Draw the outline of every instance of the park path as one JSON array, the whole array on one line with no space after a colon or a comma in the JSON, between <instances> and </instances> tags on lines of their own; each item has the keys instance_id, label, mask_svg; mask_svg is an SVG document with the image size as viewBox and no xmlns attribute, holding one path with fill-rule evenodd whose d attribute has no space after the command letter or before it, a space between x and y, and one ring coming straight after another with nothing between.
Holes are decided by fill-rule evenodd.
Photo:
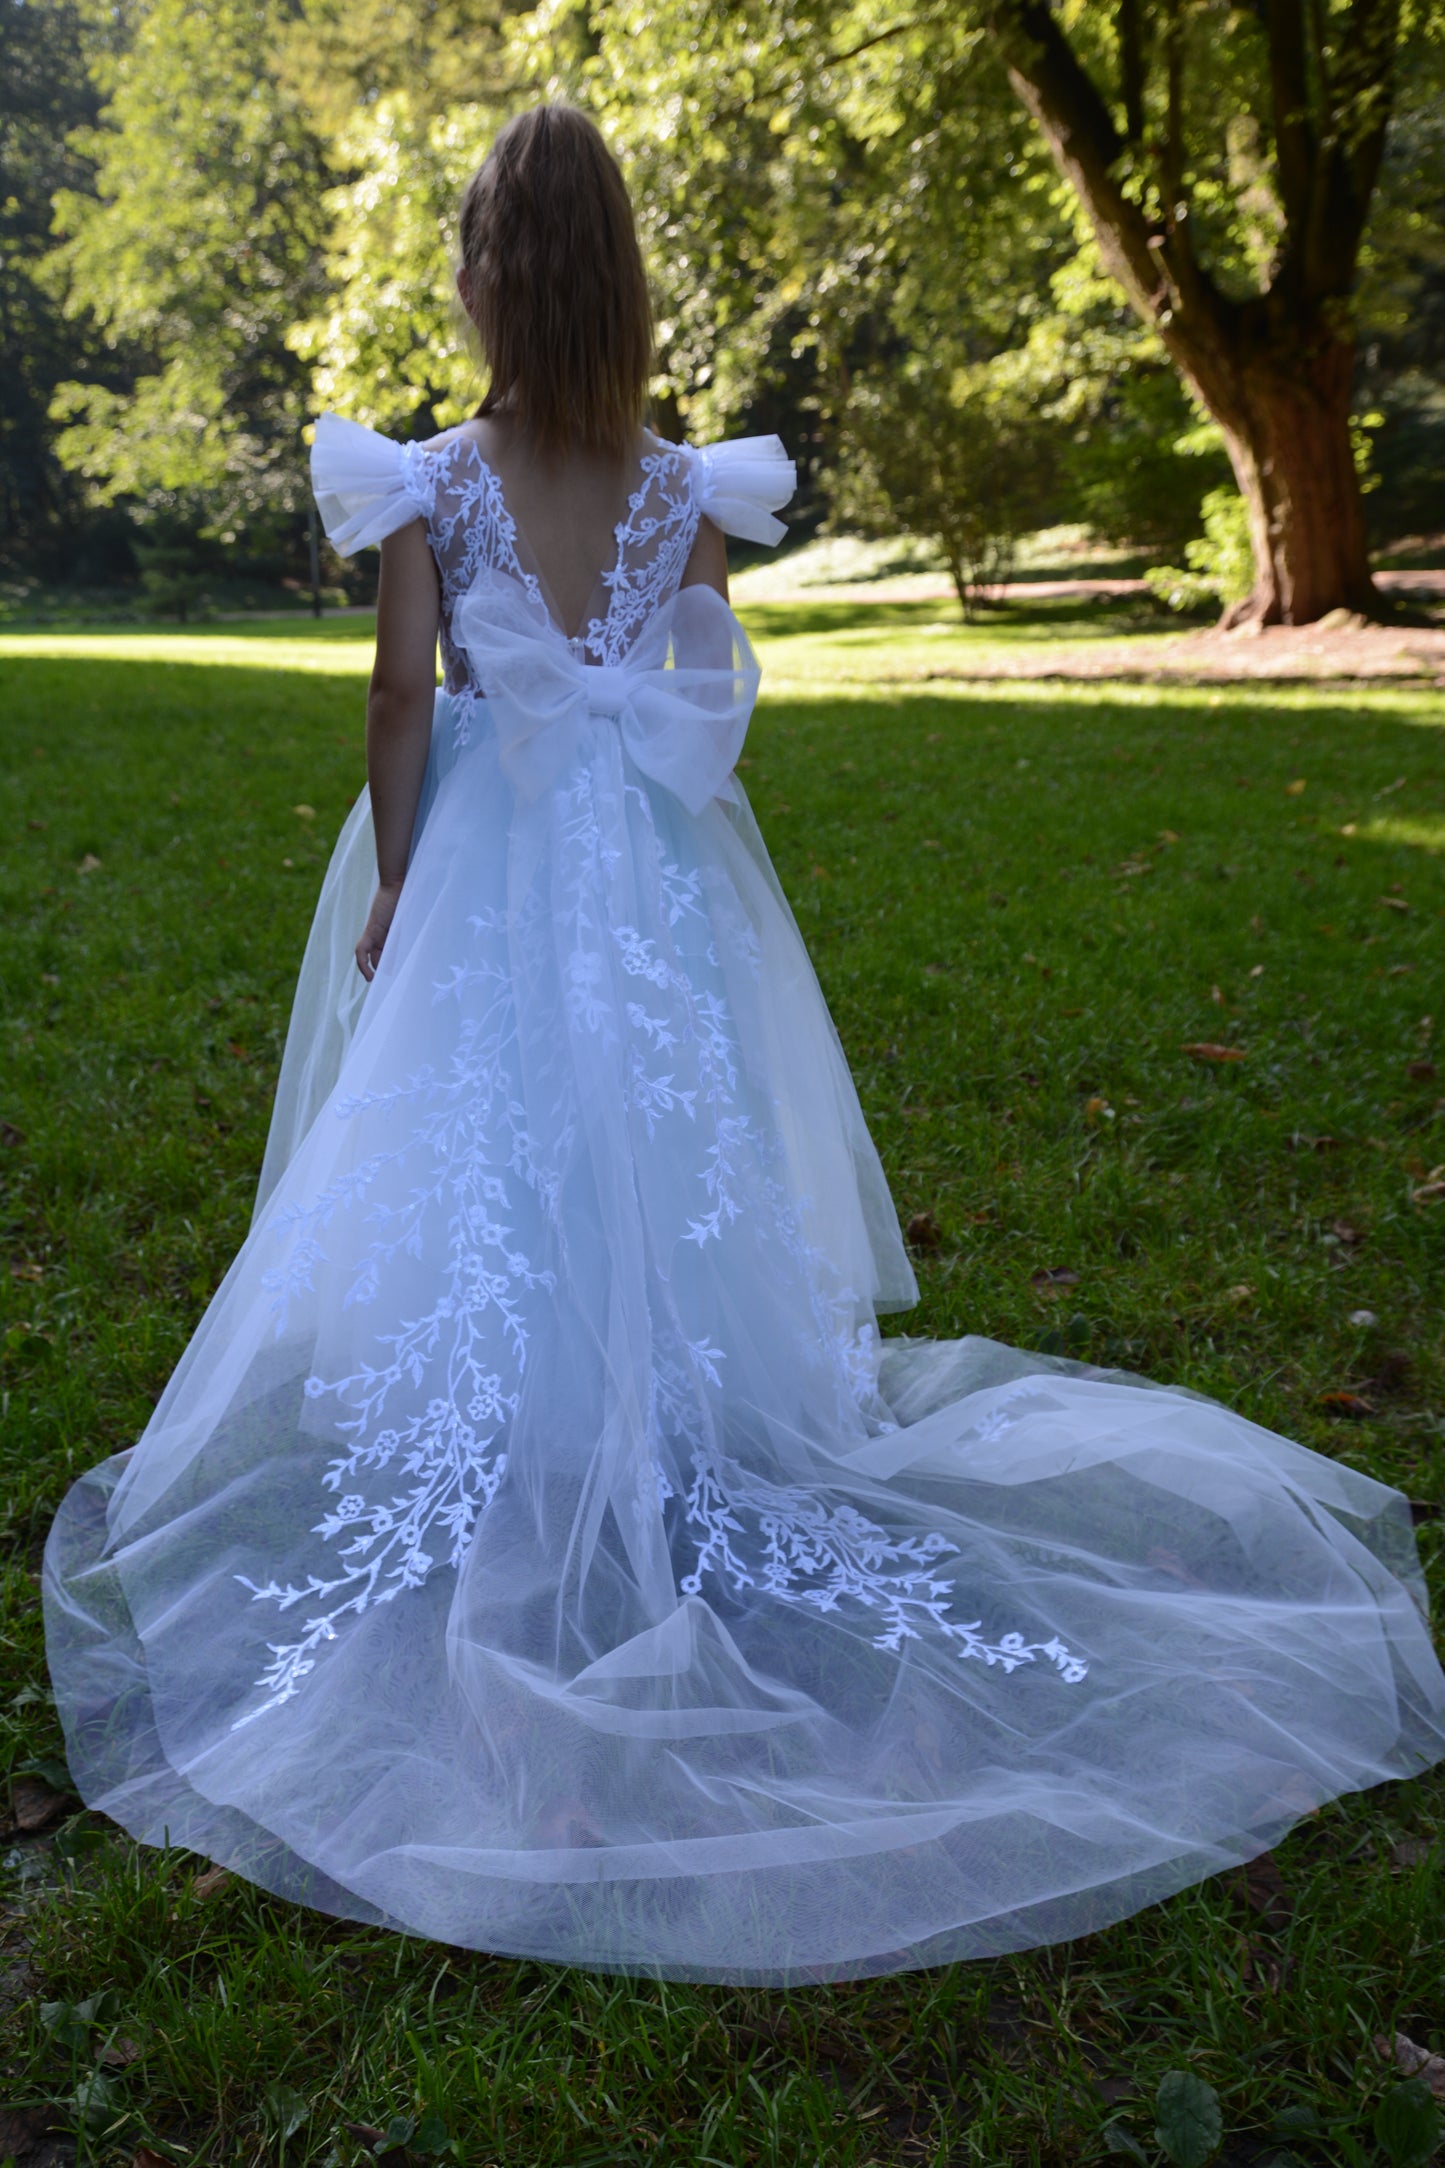
<instances>
[{"instance_id":1,"label":"park path","mask_svg":"<svg viewBox=\"0 0 1445 2168\"><path fill-rule=\"evenodd\" d=\"M988 624L973 626L966 653L907 671L910 681L1055 680L1225 683L1243 681L1301 682L1384 679L1445 687L1445 627L1370 625L1359 621L1333 627L1248 627L1232 633L1206 627L1178 634L990 644ZM917 574L870 582L802 587L785 594L774 589L756 599L797 604L810 601L873 602L936 600L956 605L951 582ZM1143 580L1107 577L1010 582L991 592L999 602L1117 599L1147 593ZM1383 593L1423 603L1445 598L1445 570L1378 571L1375 581ZM736 585L745 604L745 575Z\"/></svg>"}]
</instances>

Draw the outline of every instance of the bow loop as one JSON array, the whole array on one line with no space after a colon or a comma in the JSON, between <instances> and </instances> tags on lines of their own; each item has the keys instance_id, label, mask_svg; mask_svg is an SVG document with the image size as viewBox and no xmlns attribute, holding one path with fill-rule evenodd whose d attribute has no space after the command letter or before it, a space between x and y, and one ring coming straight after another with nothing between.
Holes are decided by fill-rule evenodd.
<instances>
[{"instance_id":1,"label":"bow loop","mask_svg":"<svg viewBox=\"0 0 1445 2168\"><path fill-rule=\"evenodd\" d=\"M746 734L761 675L746 635L724 598L704 585L681 589L655 613L622 663L602 666L581 662L537 603L508 575L484 569L457 605L452 629L493 712L502 768L523 798L536 799L584 754L589 731L612 724L634 765L697 815L713 797L733 797L729 779Z\"/></svg>"}]
</instances>

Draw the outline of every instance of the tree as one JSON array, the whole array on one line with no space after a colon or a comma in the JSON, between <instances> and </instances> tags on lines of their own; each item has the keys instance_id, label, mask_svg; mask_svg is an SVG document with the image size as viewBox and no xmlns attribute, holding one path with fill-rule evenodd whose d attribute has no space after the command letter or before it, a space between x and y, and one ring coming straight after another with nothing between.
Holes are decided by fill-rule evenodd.
<instances>
[{"instance_id":1,"label":"tree","mask_svg":"<svg viewBox=\"0 0 1445 2168\"><path fill-rule=\"evenodd\" d=\"M74 373L78 356L93 366L99 360L62 316L54 297L36 275L36 265L50 245L51 199L57 188L84 189L87 166L68 141L74 131L94 121L99 101L84 61L91 30L75 0L11 0L0 12L0 168L6 180L0 195L0 552L9 566L33 571L41 562L60 567L65 545L76 533L79 491L53 456L46 414L57 382Z\"/></svg>"},{"instance_id":2,"label":"tree","mask_svg":"<svg viewBox=\"0 0 1445 2168\"><path fill-rule=\"evenodd\" d=\"M95 194L61 189L54 202L59 243L44 268L68 315L96 324L105 343L140 357L139 375L123 389L77 376L57 387L53 412L65 425L55 447L64 464L85 476L99 502L126 498L170 515L187 508L220 534L297 509L305 492L300 433L309 405L308 372L287 341L289 327L321 285L325 171L322 149L295 97L280 84L269 62L279 0L146 0L128 44L106 70L108 97L97 128L77 132L75 147L95 163Z\"/></svg>"},{"instance_id":3,"label":"tree","mask_svg":"<svg viewBox=\"0 0 1445 2168\"><path fill-rule=\"evenodd\" d=\"M1307 622L1338 606L1369 611L1376 604L1350 426L1357 335L1353 302L1360 252L1386 138L1401 40L1400 0L1261 0L1248 10L1217 0L1118 0L1090 65L1082 21L1072 34L1047 0L986 0L981 16L1017 91L1088 217L1105 263L1220 429L1248 512L1256 572L1253 593L1227 613L1227 621ZM1114 79L1106 95L1103 60L1112 57Z\"/></svg>"},{"instance_id":4,"label":"tree","mask_svg":"<svg viewBox=\"0 0 1445 2168\"><path fill-rule=\"evenodd\" d=\"M615 1L592 14L614 80L658 78L651 100L668 140L740 125L779 132L778 154L799 174L843 132L859 155L836 163L839 194L892 199L898 222L893 257L965 257L1003 205L1038 223L1027 157L996 166L997 191L954 194L951 226L929 231L933 163L948 146L947 126L913 128L908 117L935 99L943 122L965 76L1005 80L1085 221L1106 268L1197 402L1218 424L1249 516L1256 567L1255 590L1235 615L1262 621L1312 619L1337 606L1374 607L1350 424L1361 256L1394 103L1438 50L1440 10L1427 0L1084 0L796 0L783 15L760 0L663 0L648 10ZM944 325L958 282L945 272L928 297ZM975 103L995 141L1005 134L985 88ZM898 165L913 159L912 193L898 186ZM1001 292L1014 295L1018 283L1005 266ZM1068 218L1055 215L1055 238L1068 239Z\"/></svg>"}]
</instances>

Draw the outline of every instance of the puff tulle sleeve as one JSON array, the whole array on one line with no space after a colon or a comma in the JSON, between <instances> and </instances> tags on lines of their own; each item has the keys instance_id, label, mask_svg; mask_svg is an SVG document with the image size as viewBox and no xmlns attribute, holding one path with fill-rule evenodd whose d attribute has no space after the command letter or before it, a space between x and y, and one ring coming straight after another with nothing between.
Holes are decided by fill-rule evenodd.
<instances>
[{"instance_id":1,"label":"puff tulle sleeve","mask_svg":"<svg viewBox=\"0 0 1445 2168\"><path fill-rule=\"evenodd\" d=\"M399 444L366 426L327 411L316 421L311 452L311 482L328 540L339 555L350 556L363 547L380 543L389 533L419 517L426 518L431 508L432 483L423 448L417 443Z\"/></svg>"},{"instance_id":2,"label":"puff tulle sleeve","mask_svg":"<svg viewBox=\"0 0 1445 2168\"><path fill-rule=\"evenodd\" d=\"M697 449L700 507L724 533L772 546L782 539L787 529L773 514L789 502L796 488L796 469L777 435L737 438Z\"/></svg>"}]
</instances>

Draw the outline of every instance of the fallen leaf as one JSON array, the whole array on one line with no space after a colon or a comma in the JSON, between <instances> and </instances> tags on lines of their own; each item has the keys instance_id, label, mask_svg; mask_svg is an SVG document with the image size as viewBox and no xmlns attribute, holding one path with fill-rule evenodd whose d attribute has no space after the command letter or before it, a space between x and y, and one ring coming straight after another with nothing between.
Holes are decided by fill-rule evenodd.
<instances>
[{"instance_id":1,"label":"fallen leaf","mask_svg":"<svg viewBox=\"0 0 1445 2168\"><path fill-rule=\"evenodd\" d=\"M1318 1396L1318 1404L1325 1413L1342 1419L1359 1420L1371 1416L1375 1411L1373 1403L1360 1393L1347 1390L1327 1391Z\"/></svg>"},{"instance_id":2,"label":"fallen leaf","mask_svg":"<svg viewBox=\"0 0 1445 2168\"><path fill-rule=\"evenodd\" d=\"M1192 1042L1183 1045L1182 1050L1192 1058L1203 1062L1220 1063L1239 1061L1246 1058L1245 1050L1209 1042Z\"/></svg>"},{"instance_id":3,"label":"fallen leaf","mask_svg":"<svg viewBox=\"0 0 1445 2168\"><path fill-rule=\"evenodd\" d=\"M98 2060L111 2067L126 2067L138 2059L143 2052L142 2044L129 2034L117 2034L100 2052Z\"/></svg>"},{"instance_id":4,"label":"fallen leaf","mask_svg":"<svg viewBox=\"0 0 1445 2168\"><path fill-rule=\"evenodd\" d=\"M1410 1871L1429 1857L1435 1848L1433 1841L1423 1837L1405 1837L1391 1846L1391 1861L1397 1870Z\"/></svg>"},{"instance_id":5,"label":"fallen leaf","mask_svg":"<svg viewBox=\"0 0 1445 2168\"><path fill-rule=\"evenodd\" d=\"M315 809L308 804L298 804L293 807L293 811L296 816L304 821L310 821L316 818Z\"/></svg>"},{"instance_id":6,"label":"fallen leaf","mask_svg":"<svg viewBox=\"0 0 1445 2168\"><path fill-rule=\"evenodd\" d=\"M1078 1284L1080 1276L1073 1268L1055 1267L1036 1270L1031 1276L1030 1284L1037 1293L1047 1294L1064 1287Z\"/></svg>"},{"instance_id":7,"label":"fallen leaf","mask_svg":"<svg viewBox=\"0 0 1445 2168\"><path fill-rule=\"evenodd\" d=\"M905 1232L908 1243L921 1250L935 1251L940 1247L942 1239L941 1230L933 1213L928 1210L913 1214L908 1221Z\"/></svg>"},{"instance_id":8,"label":"fallen leaf","mask_svg":"<svg viewBox=\"0 0 1445 2168\"><path fill-rule=\"evenodd\" d=\"M230 1871L219 1865L214 1865L197 1877L193 1885L193 1893L198 1899L206 1900L224 1890L232 1879Z\"/></svg>"},{"instance_id":9,"label":"fallen leaf","mask_svg":"<svg viewBox=\"0 0 1445 2168\"><path fill-rule=\"evenodd\" d=\"M11 1790L11 1807L16 1827L27 1832L39 1831L60 1818L70 1809L70 1795L53 1788L41 1778L21 1775L14 1780Z\"/></svg>"},{"instance_id":10,"label":"fallen leaf","mask_svg":"<svg viewBox=\"0 0 1445 2168\"><path fill-rule=\"evenodd\" d=\"M1175 832L1167 828L1159 831L1159 840L1162 844L1169 845L1177 844L1181 837Z\"/></svg>"},{"instance_id":11,"label":"fallen leaf","mask_svg":"<svg viewBox=\"0 0 1445 2168\"><path fill-rule=\"evenodd\" d=\"M1396 2032L1391 2039L1383 2035L1374 2037L1374 2046L1383 2061L1391 2062L1405 2078L1418 2077L1425 2081L1434 2099L1445 2103L1445 2057L1418 2045L1402 2032Z\"/></svg>"},{"instance_id":12,"label":"fallen leaf","mask_svg":"<svg viewBox=\"0 0 1445 2168\"><path fill-rule=\"evenodd\" d=\"M1265 967L1263 964L1255 964L1250 970L1248 975L1252 978L1258 978L1264 975Z\"/></svg>"},{"instance_id":13,"label":"fallen leaf","mask_svg":"<svg viewBox=\"0 0 1445 2168\"><path fill-rule=\"evenodd\" d=\"M1247 1903L1271 1929L1276 1930L1288 1924L1293 1915L1293 1900L1286 1889L1272 1852L1265 1852L1225 1876L1226 1885L1236 1897Z\"/></svg>"},{"instance_id":14,"label":"fallen leaf","mask_svg":"<svg viewBox=\"0 0 1445 2168\"><path fill-rule=\"evenodd\" d=\"M1301 778L1293 780L1285 786L1285 796L1297 797L1303 794L1307 788L1306 780Z\"/></svg>"},{"instance_id":15,"label":"fallen leaf","mask_svg":"<svg viewBox=\"0 0 1445 2168\"><path fill-rule=\"evenodd\" d=\"M1404 898L1392 896L1381 896L1376 900L1380 906L1404 913L1408 913L1411 909L1410 905Z\"/></svg>"},{"instance_id":16,"label":"fallen leaf","mask_svg":"<svg viewBox=\"0 0 1445 2168\"><path fill-rule=\"evenodd\" d=\"M1357 825L1354 821L1342 825L1339 831L1340 835L1346 837L1353 837L1357 832Z\"/></svg>"},{"instance_id":17,"label":"fallen leaf","mask_svg":"<svg viewBox=\"0 0 1445 2168\"><path fill-rule=\"evenodd\" d=\"M15 1125L7 1120L0 1120L0 1147L11 1148L17 1147L25 1142L25 1133Z\"/></svg>"},{"instance_id":18,"label":"fallen leaf","mask_svg":"<svg viewBox=\"0 0 1445 2168\"><path fill-rule=\"evenodd\" d=\"M1237 1283L1226 1290L1223 1299L1234 1305L1242 1305L1254 1300L1255 1290L1249 1283Z\"/></svg>"},{"instance_id":19,"label":"fallen leaf","mask_svg":"<svg viewBox=\"0 0 1445 2168\"><path fill-rule=\"evenodd\" d=\"M137 2148L132 2160L131 2168L174 2168L174 2163L145 2144Z\"/></svg>"},{"instance_id":20,"label":"fallen leaf","mask_svg":"<svg viewBox=\"0 0 1445 2168\"><path fill-rule=\"evenodd\" d=\"M1375 1375L1365 1382L1364 1389L1369 1393L1386 1396L1399 1391L1410 1382L1413 1367L1410 1356L1401 1349L1386 1349L1377 1357Z\"/></svg>"},{"instance_id":21,"label":"fallen leaf","mask_svg":"<svg viewBox=\"0 0 1445 2168\"><path fill-rule=\"evenodd\" d=\"M1111 1121L1115 1119L1115 1112L1104 1097L1095 1094L1087 1100L1084 1110L1085 1121L1091 1126L1096 1126L1102 1121Z\"/></svg>"},{"instance_id":22,"label":"fallen leaf","mask_svg":"<svg viewBox=\"0 0 1445 2168\"><path fill-rule=\"evenodd\" d=\"M83 875L87 875L101 868L102 862L100 858L90 853L86 853L78 864L77 871Z\"/></svg>"},{"instance_id":23,"label":"fallen leaf","mask_svg":"<svg viewBox=\"0 0 1445 2168\"><path fill-rule=\"evenodd\" d=\"M1416 1059L1405 1064L1405 1074L1411 1081L1425 1083L1434 1081L1437 1074L1436 1064L1430 1059Z\"/></svg>"},{"instance_id":24,"label":"fallen leaf","mask_svg":"<svg viewBox=\"0 0 1445 2168\"><path fill-rule=\"evenodd\" d=\"M1332 1231L1341 1243L1347 1246L1354 1246L1363 1241L1364 1237L1361 1231L1350 1223L1342 1219L1337 1219L1332 1222Z\"/></svg>"},{"instance_id":25,"label":"fallen leaf","mask_svg":"<svg viewBox=\"0 0 1445 2168\"><path fill-rule=\"evenodd\" d=\"M19 2108L0 2108L0 2160L13 2158L21 2163L60 2118L59 2111L50 2107L23 2107Z\"/></svg>"},{"instance_id":26,"label":"fallen leaf","mask_svg":"<svg viewBox=\"0 0 1445 2168\"><path fill-rule=\"evenodd\" d=\"M18 1280L32 1282L41 1282L44 1277L44 1268L39 1262L12 1261L10 1268L11 1278Z\"/></svg>"},{"instance_id":27,"label":"fallen leaf","mask_svg":"<svg viewBox=\"0 0 1445 2168\"><path fill-rule=\"evenodd\" d=\"M1288 1973L1288 1958L1286 1954L1273 1952L1262 1945L1249 1943L1246 1937L1241 1935L1238 1941L1240 1975L1245 1984L1260 1986L1275 1994L1280 1992Z\"/></svg>"},{"instance_id":28,"label":"fallen leaf","mask_svg":"<svg viewBox=\"0 0 1445 2168\"><path fill-rule=\"evenodd\" d=\"M1433 1178L1423 1183L1411 1192L1411 1201L1416 1204L1436 1202L1445 1196L1445 1179Z\"/></svg>"},{"instance_id":29,"label":"fallen leaf","mask_svg":"<svg viewBox=\"0 0 1445 2168\"><path fill-rule=\"evenodd\" d=\"M1392 795L1405 786L1407 779L1404 775L1397 778L1391 783L1373 794L1378 799Z\"/></svg>"}]
</instances>

